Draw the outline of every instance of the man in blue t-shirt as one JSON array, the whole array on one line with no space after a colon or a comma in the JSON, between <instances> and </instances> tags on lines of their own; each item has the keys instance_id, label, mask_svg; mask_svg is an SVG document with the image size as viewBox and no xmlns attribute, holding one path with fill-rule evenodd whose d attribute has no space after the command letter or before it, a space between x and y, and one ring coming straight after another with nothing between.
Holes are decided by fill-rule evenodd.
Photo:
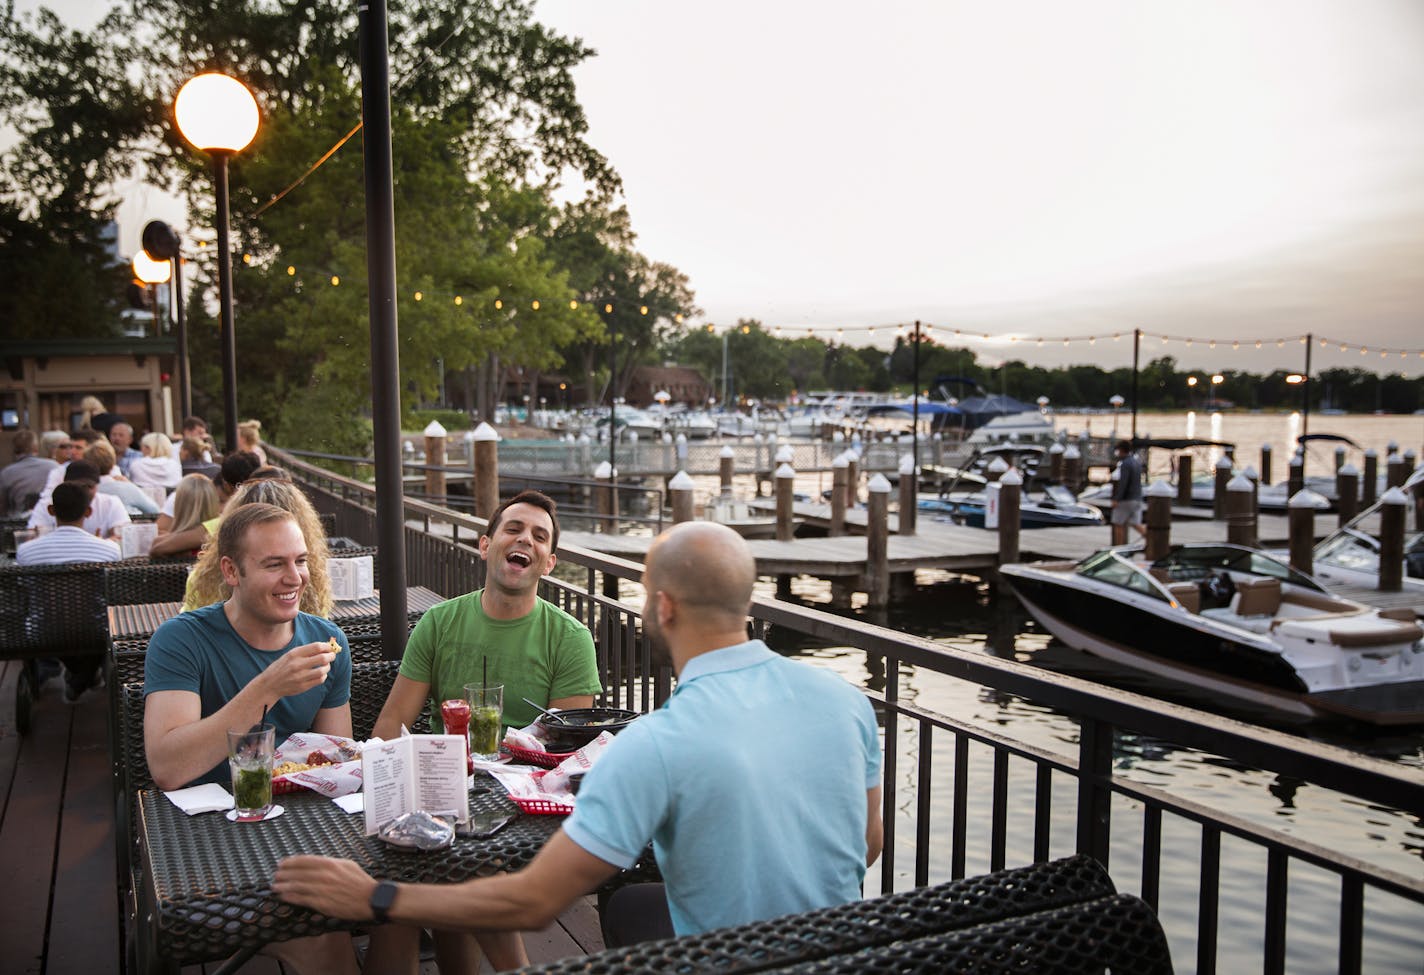
<instances>
[{"instance_id":1,"label":"man in blue t-shirt","mask_svg":"<svg viewBox=\"0 0 1424 975\"><path fill-rule=\"evenodd\" d=\"M529 866L519 873L441 886L378 882L352 861L298 856L280 863L272 888L281 898L333 917L455 928L524 930L541 928L581 896L633 862L650 841L667 884L625 888L610 901L603 923L610 947L645 938L690 934L856 900L866 867L878 857L882 842L879 735L867 696L834 675L779 656L744 634L757 568L748 547L735 532L711 522L688 522L664 532L650 548L643 577L645 633L678 675L678 687L663 709L639 719L617 737L580 788L575 811Z\"/></svg>"},{"instance_id":2,"label":"man in blue t-shirt","mask_svg":"<svg viewBox=\"0 0 1424 975\"><path fill-rule=\"evenodd\" d=\"M350 736L352 732L349 696L352 663L342 631L326 620L299 611L300 598L309 581L306 540L291 513L274 505L255 503L242 506L224 518L217 539L223 583L232 593L224 602L183 614L163 624L150 640L145 663L145 748L150 771L157 786L168 790L200 782L228 783L226 731L248 728L264 720L274 725L278 744L296 730ZM349 933L334 932L269 947L291 972L354 975L358 971ZM332 639L341 649L333 654Z\"/></svg>"},{"instance_id":3,"label":"man in blue t-shirt","mask_svg":"<svg viewBox=\"0 0 1424 975\"><path fill-rule=\"evenodd\" d=\"M347 736L352 733L349 699L351 664L342 632L328 621L299 611L300 598L309 581L306 542L292 514L272 505L251 503L225 517L217 541L223 578L232 595L226 601L168 620L151 638L145 662L145 746L150 772L159 788L173 789L197 782L227 782L227 730L248 728L264 719L275 726L278 744L294 731L310 731ZM335 639L343 651L333 653L330 640Z\"/></svg>"}]
</instances>

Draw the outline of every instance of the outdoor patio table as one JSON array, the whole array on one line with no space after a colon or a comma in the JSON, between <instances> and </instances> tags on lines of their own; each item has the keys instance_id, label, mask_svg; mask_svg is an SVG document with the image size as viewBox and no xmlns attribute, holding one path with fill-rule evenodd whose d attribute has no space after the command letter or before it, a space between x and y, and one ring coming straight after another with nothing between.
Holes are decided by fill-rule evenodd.
<instances>
[{"instance_id":1,"label":"outdoor patio table","mask_svg":"<svg viewBox=\"0 0 1424 975\"><path fill-rule=\"evenodd\" d=\"M279 860L298 854L321 854L353 859L376 877L404 882L456 883L473 877L517 870L529 862L563 822L563 816L521 814L490 839L457 838L451 849L432 852L403 851L364 834L364 816L345 813L328 798L306 791L273 797L287 810L282 816L259 823L230 823L218 812L187 816L158 790L139 792L139 829L142 863L138 894L137 960L139 972L176 972L186 964L219 961L241 952L240 962L268 943L360 925L337 921L277 900L269 888ZM482 774L471 797L471 811L496 808L518 811L499 786Z\"/></svg>"},{"instance_id":2,"label":"outdoor patio table","mask_svg":"<svg viewBox=\"0 0 1424 975\"><path fill-rule=\"evenodd\" d=\"M109 632L111 640L148 638L164 622L178 614L182 606L178 601L108 606ZM373 596L357 600L335 603L330 619L338 625L380 622L380 597L378 592ZM407 589L407 609L409 616L418 617L434 606L444 601L444 597L425 587L415 586Z\"/></svg>"}]
</instances>

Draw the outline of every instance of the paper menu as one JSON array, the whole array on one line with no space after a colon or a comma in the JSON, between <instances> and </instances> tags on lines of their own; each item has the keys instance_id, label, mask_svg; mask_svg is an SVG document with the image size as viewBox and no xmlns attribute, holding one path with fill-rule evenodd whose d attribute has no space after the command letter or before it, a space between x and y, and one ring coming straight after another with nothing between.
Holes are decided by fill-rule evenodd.
<instances>
[{"instance_id":1,"label":"paper menu","mask_svg":"<svg viewBox=\"0 0 1424 975\"><path fill-rule=\"evenodd\" d=\"M151 522L123 524L119 529L121 557L125 559L148 555L157 533L157 525Z\"/></svg>"},{"instance_id":2,"label":"paper menu","mask_svg":"<svg viewBox=\"0 0 1424 975\"><path fill-rule=\"evenodd\" d=\"M368 555L351 558L330 558L327 563L331 591L334 599L338 601L351 601L374 596L374 574L373 557Z\"/></svg>"},{"instance_id":3,"label":"paper menu","mask_svg":"<svg viewBox=\"0 0 1424 975\"><path fill-rule=\"evenodd\" d=\"M367 744L361 755L366 835L373 835L388 822L411 811L421 810L462 823L468 821L468 796L464 738L457 735L407 735L392 741Z\"/></svg>"}]
</instances>

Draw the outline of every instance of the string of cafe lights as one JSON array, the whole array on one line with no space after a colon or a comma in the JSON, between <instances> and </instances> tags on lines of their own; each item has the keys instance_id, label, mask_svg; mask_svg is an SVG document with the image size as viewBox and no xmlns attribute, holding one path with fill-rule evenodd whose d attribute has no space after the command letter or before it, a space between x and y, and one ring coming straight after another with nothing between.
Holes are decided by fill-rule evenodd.
<instances>
[{"instance_id":1,"label":"string of cafe lights","mask_svg":"<svg viewBox=\"0 0 1424 975\"><path fill-rule=\"evenodd\" d=\"M1233 352L1279 350L1313 341L1321 349L1383 358L1424 359L1424 349L1359 343L1323 335L1299 334L1285 337L1220 339L1141 331L1141 342L1214 350L1228 348ZM928 344L983 343L999 347L1038 348L1130 342L1135 334L1130 330L1058 336L999 333L959 328L922 321L919 326L921 340ZM761 326L761 330L777 338L832 338L841 345L847 337L862 336L871 341L884 336L913 340L915 329L913 321L870 325L785 325ZM482 301L495 311L527 309L533 311L554 307L550 301L537 298L514 299L501 295L490 298L473 299L461 291L421 289L409 291L408 297L415 302L442 301L477 311ZM752 326L741 323L726 325L709 323L699 326L712 334L750 333ZM314 275L332 287L341 287L341 274L319 269ZM295 264L275 265L277 272L296 280L300 272ZM241 254L242 266L258 270L266 266L256 264L250 252ZM571 311L590 303L565 298ZM647 304L639 304L636 311L645 317L651 313ZM604 302L602 312L612 315L615 304ZM678 313L672 320L683 325L685 317Z\"/></svg>"}]
</instances>

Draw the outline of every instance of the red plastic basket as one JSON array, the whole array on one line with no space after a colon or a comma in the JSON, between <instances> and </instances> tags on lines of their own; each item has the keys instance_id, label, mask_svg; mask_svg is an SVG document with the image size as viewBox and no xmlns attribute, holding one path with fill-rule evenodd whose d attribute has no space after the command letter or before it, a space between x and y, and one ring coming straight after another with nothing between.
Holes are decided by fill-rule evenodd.
<instances>
[{"instance_id":1,"label":"red plastic basket","mask_svg":"<svg viewBox=\"0 0 1424 975\"><path fill-rule=\"evenodd\" d=\"M274 777L272 784L272 791L274 795L279 795L295 793L306 789L307 787L297 782L288 780L284 777Z\"/></svg>"},{"instance_id":2,"label":"red plastic basket","mask_svg":"<svg viewBox=\"0 0 1424 975\"><path fill-rule=\"evenodd\" d=\"M524 762L546 768L553 768L573 754L574 753L555 753L534 751L505 743L501 747L514 758Z\"/></svg>"},{"instance_id":3,"label":"red plastic basket","mask_svg":"<svg viewBox=\"0 0 1424 975\"><path fill-rule=\"evenodd\" d=\"M574 806L547 799L519 797L512 795L508 797L525 813L539 815L565 815L574 812Z\"/></svg>"}]
</instances>

